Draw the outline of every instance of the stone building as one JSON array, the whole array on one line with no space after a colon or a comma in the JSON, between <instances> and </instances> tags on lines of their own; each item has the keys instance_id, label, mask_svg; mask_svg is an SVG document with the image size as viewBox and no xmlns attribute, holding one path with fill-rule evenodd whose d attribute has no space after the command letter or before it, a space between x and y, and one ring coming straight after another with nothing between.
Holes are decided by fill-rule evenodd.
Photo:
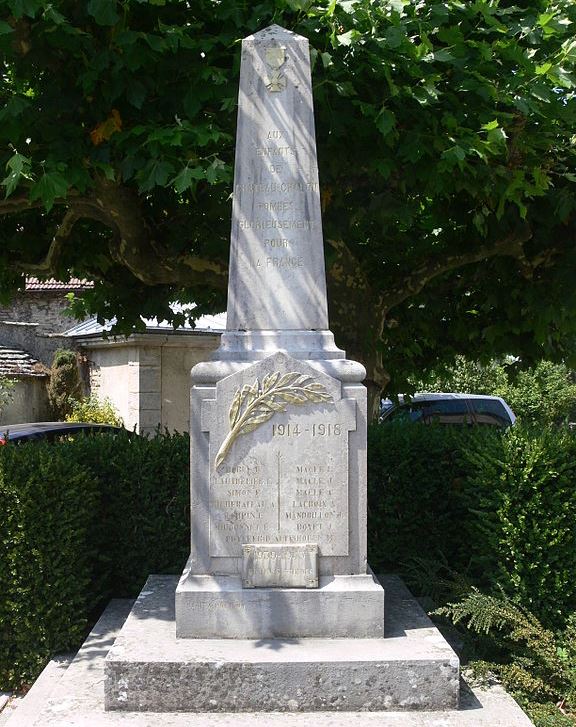
<instances>
[{"instance_id":1,"label":"stone building","mask_svg":"<svg viewBox=\"0 0 576 727\"><path fill-rule=\"evenodd\" d=\"M85 364L83 368L86 392L111 401L128 428L144 433L152 433L158 428L187 432L189 424L189 371L195 364L210 357L212 351L218 346L220 334L225 327L225 314L201 317L193 329L189 326L175 331L167 322L145 321L147 331L126 337L107 336L112 324L99 325L95 318L76 324L67 312L69 292L80 293L93 285L89 281L73 279L66 283L28 278L25 290L15 298L11 305L0 309L0 372L4 355L6 374L16 382L11 402L0 414L0 423L16 423L50 418L45 384L54 351L63 348L79 351Z\"/></svg>"},{"instance_id":2,"label":"stone building","mask_svg":"<svg viewBox=\"0 0 576 727\"><path fill-rule=\"evenodd\" d=\"M81 351L87 368L86 375L91 393L102 399L110 399L119 413L128 429L151 434L159 427L171 431L189 431L189 392L190 388L189 373L194 365L209 358L218 346L221 332L225 328L226 314L199 318L194 329L189 326L175 330L165 322L146 320L146 331L125 337L106 336L111 325L102 326L94 319L79 324L65 333L70 343L68 347Z\"/></svg>"},{"instance_id":3,"label":"stone building","mask_svg":"<svg viewBox=\"0 0 576 727\"><path fill-rule=\"evenodd\" d=\"M0 308L0 374L13 380L15 384L10 402L0 413L0 423L11 424L44 420L50 417L46 387L49 369L55 350L69 346L69 340L61 334L72 325L73 319L65 312L68 305L67 294L71 292L80 292L91 287L91 283L85 280L73 279L65 283L52 280L42 281L36 278L28 278L24 291L15 297L10 305Z\"/></svg>"}]
</instances>

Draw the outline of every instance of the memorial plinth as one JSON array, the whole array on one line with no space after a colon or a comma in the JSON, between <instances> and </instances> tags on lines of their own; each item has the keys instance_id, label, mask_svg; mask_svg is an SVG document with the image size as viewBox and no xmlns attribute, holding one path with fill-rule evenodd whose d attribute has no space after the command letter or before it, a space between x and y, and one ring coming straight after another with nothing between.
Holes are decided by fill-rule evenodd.
<instances>
[{"instance_id":1,"label":"memorial plinth","mask_svg":"<svg viewBox=\"0 0 576 727\"><path fill-rule=\"evenodd\" d=\"M423 649L413 660L387 647L384 637L384 590L367 565L366 440L366 408L365 369L338 349L329 331L308 41L282 28L272 26L242 41L231 243L227 330L213 359L192 369L191 410L191 553L175 592L175 632L161 644L148 645L144 634L159 635L145 621L163 619L165 601L149 597L146 588L107 660L107 709L135 710L161 702L173 709L204 709L213 678L224 675L234 700L236 709L285 708L286 700L273 698L278 680L294 695L313 682L314 690L295 709L343 708L334 698L333 678L360 710L392 707L443 708L457 701L458 660L436 632L434 655ZM157 703L154 696L167 673L174 695ZM408 681L410 695L390 686L391 675ZM419 676L434 688L414 697ZM257 701L249 697L258 678ZM372 683L378 696L365 697ZM174 661L158 654L180 654ZM277 659L264 656L278 650Z\"/></svg>"}]
</instances>

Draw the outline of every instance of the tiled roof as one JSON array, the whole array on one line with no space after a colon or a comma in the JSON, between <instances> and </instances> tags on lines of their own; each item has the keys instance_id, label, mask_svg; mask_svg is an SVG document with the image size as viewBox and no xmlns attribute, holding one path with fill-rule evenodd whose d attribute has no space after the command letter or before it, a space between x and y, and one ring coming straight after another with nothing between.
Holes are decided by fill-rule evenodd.
<instances>
[{"instance_id":1,"label":"tiled roof","mask_svg":"<svg viewBox=\"0 0 576 727\"><path fill-rule=\"evenodd\" d=\"M44 365L35 359L22 349L12 349L4 346L0 346L0 375L9 377L14 376L25 376L42 377L47 375Z\"/></svg>"},{"instance_id":2,"label":"tiled roof","mask_svg":"<svg viewBox=\"0 0 576 727\"><path fill-rule=\"evenodd\" d=\"M93 287L93 282L84 279L72 278L65 282L59 281L53 279L41 280L35 277L28 277L26 280L26 291L56 291L60 290L64 291L81 290L89 289Z\"/></svg>"}]
</instances>

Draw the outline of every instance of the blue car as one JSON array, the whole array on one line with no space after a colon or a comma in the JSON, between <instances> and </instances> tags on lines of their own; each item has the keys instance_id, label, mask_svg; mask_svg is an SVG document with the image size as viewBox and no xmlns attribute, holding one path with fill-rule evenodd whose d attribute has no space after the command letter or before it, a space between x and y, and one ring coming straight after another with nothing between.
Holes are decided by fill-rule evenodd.
<instances>
[{"instance_id":1,"label":"blue car","mask_svg":"<svg viewBox=\"0 0 576 727\"><path fill-rule=\"evenodd\" d=\"M416 422L426 424L434 423L462 425L489 425L507 428L514 424L516 417L509 405L501 397L461 393L418 393L410 397L399 396L399 403L395 405L388 400L382 408L380 418L381 423L396 421Z\"/></svg>"},{"instance_id":2,"label":"blue car","mask_svg":"<svg viewBox=\"0 0 576 727\"><path fill-rule=\"evenodd\" d=\"M112 433L127 432L123 428L105 424L69 422L41 422L37 423L28 423L9 425L0 425L0 445L11 443L19 444L24 442L40 440L53 441L75 435L91 435L103 433Z\"/></svg>"}]
</instances>

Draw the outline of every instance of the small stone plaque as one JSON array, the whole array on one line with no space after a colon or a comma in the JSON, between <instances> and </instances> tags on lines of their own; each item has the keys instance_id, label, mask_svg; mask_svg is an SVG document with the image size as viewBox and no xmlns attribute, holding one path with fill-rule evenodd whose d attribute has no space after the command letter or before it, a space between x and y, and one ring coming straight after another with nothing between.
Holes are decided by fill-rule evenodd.
<instances>
[{"instance_id":1,"label":"small stone plaque","mask_svg":"<svg viewBox=\"0 0 576 727\"><path fill-rule=\"evenodd\" d=\"M246 544L242 545L243 555L243 569L242 582L244 588L265 587L295 587L318 588L318 570L317 566L318 544L307 543L299 545L257 544Z\"/></svg>"}]
</instances>

